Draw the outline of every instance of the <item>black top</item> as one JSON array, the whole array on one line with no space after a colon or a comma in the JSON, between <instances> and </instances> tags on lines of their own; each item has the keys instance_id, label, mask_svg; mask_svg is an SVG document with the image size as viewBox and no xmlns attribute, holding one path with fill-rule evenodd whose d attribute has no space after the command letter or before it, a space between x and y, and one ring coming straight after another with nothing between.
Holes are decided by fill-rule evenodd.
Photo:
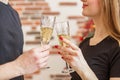
<instances>
[{"instance_id":1,"label":"black top","mask_svg":"<svg viewBox=\"0 0 120 80\"><path fill-rule=\"evenodd\" d=\"M15 60L22 52L23 48L23 34L22 32L20 20L18 14L9 4L7 5L1 2L0 3L0 65L5 63L8 62ZM24 76L22 76L18 77L10 80L24 80L23 77Z\"/></svg>"},{"instance_id":2,"label":"black top","mask_svg":"<svg viewBox=\"0 0 120 80\"><path fill-rule=\"evenodd\" d=\"M99 80L109 80L110 77L120 77L120 48L119 44L116 40L109 36L108 36L99 43L97 45L91 46L89 44L90 38L85 39L80 45L81 46L79 46L82 51L83 55L89 66L93 71L96 75ZM72 79L70 80L82 80L76 72L72 72L74 73L71 73Z\"/></svg>"}]
</instances>

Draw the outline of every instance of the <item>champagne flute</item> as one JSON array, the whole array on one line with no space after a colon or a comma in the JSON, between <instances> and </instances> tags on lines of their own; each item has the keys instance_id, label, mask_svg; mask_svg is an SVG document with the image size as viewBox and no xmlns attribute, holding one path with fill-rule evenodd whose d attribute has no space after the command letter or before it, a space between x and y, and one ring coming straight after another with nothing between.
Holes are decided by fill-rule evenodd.
<instances>
[{"instance_id":1,"label":"champagne flute","mask_svg":"<svg viewBox=\"0 0 120 80\"><path fill-rule=\"evenodd\" d=\"M43 15L42 17L41 15L41 20L40 33L40 37L41 41L40 39L41 46L44 45L48 44L51 39L54 27L56 17L54 16L47 16Z\"/></svg>"},{"instance_id":2,"label":"champagne flute","mask_svg":"<svg viewBox=\"0 0 120 80\"><path fill-rule=\"evenodd\" d=\"M40 31L40 45L43 46L49 44L49 43L51 39L54 27L56 18L55 16L47 16L43 15L42 14L41 18L40 22L41 20ZM48 68L50 67L45 67Z\"/></svg>"},{"instance_id":3,"label":"champagne flute","mask_svg":"<svg viewBox=\"0 0 120 80\"><path fill-rule=\"evenodd\" d=\"M70 29L69 22L67 21L63 22L56 23L56 26L55 27L58 37L62 36L62 37L67 39L70 40ZM66 61L66 66L62 72L63 73L67 73L72 72L72 70ZM68 45L60 40L59 41L60 45L65 47L69 46Z\"/></svg>"}]
</instances>

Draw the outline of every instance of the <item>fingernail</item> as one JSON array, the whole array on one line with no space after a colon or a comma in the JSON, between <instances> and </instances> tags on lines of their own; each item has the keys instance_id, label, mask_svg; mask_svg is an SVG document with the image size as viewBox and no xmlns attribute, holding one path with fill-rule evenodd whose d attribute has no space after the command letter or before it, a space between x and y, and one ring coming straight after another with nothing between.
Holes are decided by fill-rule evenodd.
<instances>
[{"instance_id":1,"label":"fingernail","mask_svg":"<svg viewBox=\"0 0 120 80\"><path fill-rule=\"evenodd\" d=\"M59 51L58 54L61 54Z\"/></svg>"},{"instance_id":2,"label":"fingernail","mask_svg":"<svg viewBox=\"0 0 120 80\"><path fill-rule=\"evenodd\" d=\"M55 44L54 48L58 48L60 46L56 45Z\"/></svg>"},{"instance_id":3,"label":"fingernail","mask_svg":"<svg viewBox=\"0 0 120 80\"><path fill-rule=\"evenodd\" d=\"M63 37L61 36L58 37L60 38L58 39L63 40Z\"/></svg>"},{"instance_id":4,"label":"fingernail","mask_svg":"<svg viewBox=\"0 0 120 80\"><path fill-rule=\"evenodd\" d=\"M83 41L83 37L80 37L79 40L82 41Z\"/></svg>"}]
</instances>

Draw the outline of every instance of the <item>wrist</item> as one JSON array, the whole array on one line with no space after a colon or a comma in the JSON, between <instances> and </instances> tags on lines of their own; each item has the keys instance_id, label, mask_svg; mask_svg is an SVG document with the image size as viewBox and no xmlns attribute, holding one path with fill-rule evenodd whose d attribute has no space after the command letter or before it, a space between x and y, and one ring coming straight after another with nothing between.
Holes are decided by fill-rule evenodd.
<instances>
[{"instance_id":1,"label":"wrist","mask_svg":"<svg viewBox=\"0 0 120 80\"><path fill-rule=\"evenodd\" d=\"M19 76L22 75L26 74L25 73L23 67L22 67L20 62L17 60L13 61L12 63Z\"/></svg>"},{"instance_id":2,"label":"wrist","mask_svg":"<svg viewBox=\"0 0 120 80\"><path fill-rule=\"evenodd\" d=\"M76 68L76 72L81 76L82 80L98 80L96 76L89 66L86 61L84 61L80 62L80 65Z\"/></svg>"}]
</instances>

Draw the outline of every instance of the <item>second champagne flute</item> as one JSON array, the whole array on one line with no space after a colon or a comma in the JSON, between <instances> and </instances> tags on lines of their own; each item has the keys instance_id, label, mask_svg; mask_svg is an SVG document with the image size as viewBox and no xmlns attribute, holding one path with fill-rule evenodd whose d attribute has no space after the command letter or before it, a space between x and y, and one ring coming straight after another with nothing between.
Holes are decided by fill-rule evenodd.
<instances>
[{"instance_id":1,"label":"second champagne flute","mask_svg":"<svg viewBox=\"0 0 120 80\"><path fill-rule=\"evenodd\" d=\"M62 37L67 39L70 40L70 29L69 22L67 21L63 22L59 22L55 24L57 25L55 27L58 37L62 36ZM72 70L68 64L66 62L66 67L63 69L62 73L68 73L72 71ZM65 47L69 46L63 42L59 40L60 45ZM66 53L66 55L67 55L67 54Z\"/></svg>"}]
</instances>

